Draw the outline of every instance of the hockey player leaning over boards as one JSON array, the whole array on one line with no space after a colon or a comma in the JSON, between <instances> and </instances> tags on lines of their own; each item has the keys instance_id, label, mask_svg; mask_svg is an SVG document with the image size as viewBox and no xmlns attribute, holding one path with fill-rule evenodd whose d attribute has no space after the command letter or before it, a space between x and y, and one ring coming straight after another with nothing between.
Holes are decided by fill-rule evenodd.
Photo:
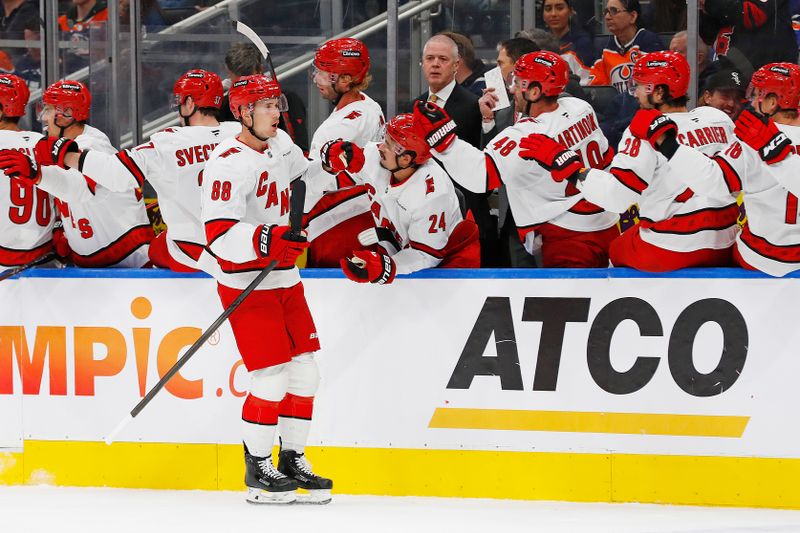
<instances>
[{"instance_id":1,"label":"hockey player leaning over boards","mask_svg":"<svg viewBox=\"0 0 800 533\"><path fill-rule=\"evenodd\" d=\"M168 228L150 243L149 257L153 265L181 272L216 269L216 262L205 250L205 236L200 217L201 173L212 150L223 140L237 135L242 128L238 122L218 123L217 116L222 100L223 91L221 79L213 72L197 69L188 72L177 80L173 89L173 106L178 110L182 127L168 128L153 135L149 142L112 154L96 150L80 150L74 141L63 139L53 144L53 158L55 163L65 168L75 168L99 184L115 192L124 192L141 188L146 179L157 193L160 210Z\"/></svg>"},{"instance_id":2,"label":"hockey player leaning over boards","mask_svg":"<svg viewBox=\"0 0 800 533\"><path fill-rule=\"evenodd\" d=\"M522 55L514 66L512 89L516 110L525 117L502 131L481 151L456 137L452 132L452 122L444 111L433 104L415 103L415 113L425 117L424 130L433 155L456 181L473 192L482 192L496 188L503 183L507 186L510 207L521 239L529 253L535 253L539 246L536 236L540 234L543 267L607 267L609 245L619 234L617 227L618 216L588 202L570 182L557 183L550 177L550 171L519 156L519 142L531 133L545 134L569 146L581 155L582 166L605 168L614 155L598 126L597 117L589 104L576 98L559 96L568 82L569 68L563 58L552 52L541 51ZM571 173L554 157L545 164L556 173Z\"/></svg>"},{"instance_id":3,"label":"hockey player leaning over boards","mask_svg":"<svg viewBox=\"0 0 800 533\"><path fill-rule=\"evenodd\" d=\"M642 118L650 115L643 113L637 115L623 134L620 145L608 171L593 169L587 172L578 170L566 180L575 181L586 199L611 211L620 211L637 202L640 210L640 223L626 231L611 244L610 259L614 266L625 266L652 272L670 271L687 267L731 266L731 250L736 236L738 211L735 195L728 194L720 197L709 197L687 186L670 166L667 160L648 143L635 136L642 128ZM689 65L683 56L674 52L653 52L638 60L634 67L635 95L642 109L665 115L676 128L678 142L692 147L709 157L713 156L733 139L733 124L726 113L705 105L688 112L686 107L689 78ZM535 135L522 141L533 159L545 163L551 158L578 160L578 156L545 136ZM553 173L554 180L563 180L564 174Z\"/></svg>"},{"instance_id":4,"label":"hockey player leaning over boards","mask_svg":"<svg viewBox=\"0 0 800 533\"><path fill-rule=\"evenodd\" d=\"M386 284L392 282L396 274L406 274L433 267L476 268L480 266L480 248L477 225L472 219L463 220L455 189L449 177L431 158L431 151L419 126L420 117L401 113L387 124L385 142L368 144L363 150L352 142L332 141L322 149L323 161L334 172L346 171L359 183L366 184L375 226L362 231L358 236L359 243L364 247L376 246L376 250L354 251L351 257L341 259L340 264L347 277L356 282Z\"/></svg>"},{"instance_id":5,"label":"hockey player leaning over boards","mask_svg":"<svg viewBox=\"0 0 800 533\"><path fill-rule=\"evenodd\" d=\"M75 170L66 170L55 165L51 153L52 144L58 139L64 137L74 140L80 148L102 151L110 154L117 153L105 134L87 124L91 100L88 89L80 82L65 79L52 85L44 92L40 119L46 127L49 138L39 141L34 150L35 162L20 152L6 150L0 151L0 167L8 175L18 175L33 182L56 198L55 204L62 220L68 248L56 251L79 267L142 267L148 263L148 245L154 235L147 216L140 191L113 192Z\"/></svg>"},{"instance_id":6,"label":"hockey player leaning over boards","mask_svg":"<svg viewBox=\"0 0 800 533\"><path fill-rule=\"evenodd\" d=\"M309 243L287 240L291 183L306 171L307 163L300 148L293 144L288 134L278 129L280 112L286 109L286 100L276 82L261 74L239 78L229 92L230 109L241 124L239 136L221 142L212 153L203 173L202 196L202 214L209 250L218 260L220 269L214 272L222 305L228 307L269 263L277 261L277 266L228 318L238 349L251 378L249 390L242 409L247 499L255 503L289 503L298 499L295 488L308 489L312 503L327 503L330 499L331 480L314 475L304 454L319 377L314 355L320 345L295 262ZM276 426L282 440L277 470L271 456Z\"/></svg>"},{"instance_id":7,"label":"hockey player leaning over boards","mask_svg":"<svg viewBox=\"0 0 800 533\"><path fill-rule=\"evenodd\" d=\"M750 104L738 117L735 124L736 139L717 155L710 159L697 150L679 143L676 139L675 129L669 118L652 111L639 119L644 126L638 136L648 138L667 159L676 176L698 193L722 197L742 191L747 220L736 240L733 256L735 261L744 268L762 271L774 276L782 276L800 269L800 225L798 221L798 198L800 194L800 156L793 154L800 143L800 122L797 117L797 108L800 101L800 66L788 63L772 63L759 68L752 77L748 93Z\"/></svg>"},{"instance_id":8,"label":"hockey player leaning over boards","mask_svg":"<svg viewBox=\"0 0 800 533\"><path fill-rule=\"evenodd\" d=\"M3 177L0 181L0 207L3 215L0 219L0 269L20 266L35 260L51 252L53 247L52 243L54 218L53 201L49 194L35 186L28 180L17 178L7 179ZM14 75L0 73L0 149L18 150L32 157L35 144L42 136L38 133L21 130L18 125L20 118L24 115L29 96L29 89L22 79Z\"/></svg>"}]
</instances>

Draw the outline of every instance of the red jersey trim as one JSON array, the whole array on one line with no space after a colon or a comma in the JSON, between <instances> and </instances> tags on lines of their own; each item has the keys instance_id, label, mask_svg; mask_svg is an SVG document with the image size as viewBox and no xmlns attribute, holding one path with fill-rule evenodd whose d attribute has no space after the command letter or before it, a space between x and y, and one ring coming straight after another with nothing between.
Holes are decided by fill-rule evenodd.
<instances>
[{"instance_id":1,"label":"red jersey trim","mask_svg":"<svg viewBox=\"0 0 800 533\"><path fill-rule=\"evenodd\" d=\"M686 188L684 191L677 196L676 197L674 201L680 203L684 203L694 196L694 193L691 188Z\"/></svg>"},{"instance_id":2,"label":"red jersey trim","mask_svg":"<svg viewBox=\"0 0 800 533\"><path fill-rule=\"evenodd\" d=\"M638 194L642 194L643 192L649 185L643 180L632 170L614 167L610 169L610 173L623 185Z\"/></svg>"},{"instance_id":3,"label":"red jersey trim","mask_svg":"<svg viewBox=\"0 0 800 533\"><path fill-rule=\"evenodd\" d=\"M777 245L770 242L765 238L752 234L747 223L745 224L741 233L741 241L745 244L754 252L768 259L785 263L800 263L800 244L788 245Z\"/></svg>"},{"instance_id":4,"label":"red jersey trim","mask_svg":"<svg viewBox=\"0 0 800 533\"><path fill-rule=\"evenodd\" d=\"M0 264L13 267L24 265L39 258L53 250L52 240L47 242L31 250L19 250L0 246Z\"/></svg>"},{"instance_id":5,"label":"red jersey trim","mask_svg":"<svg viewBox=\"0 0 800 533\"><path fill-rule=\"evenodd\" d=\"M601 213L605 210L604 209L590 202L585 199L580 199L576 204L571 207L568 211L574 214L583 215L593 215Z\"/></svg>"},{"instance_id":6,"label":"red jersey trim","mask_svg":"<svg viewBox=\"0 0 800 533\"><path fill-rule=\"evenodd\" d=\"M185 241L178 241L173 241L180 250L186 255L195 261L198 261L202 253L205 248L201 245L196 243Z\"/></svg>"},{"instance_id":7,"label":"red jersey trim","mask_svg":"<svg viewBox=\"0 0 800 533\"><path fill-rule=\"evenodd\" d=\"M216 219L205 222L205 230L207 242L207 246L210 247L214 241L228 231L234 225L239 222L234 219Z\"/></svg>"},{"instance_id":8,"label":"red jersey trim","mask_svg":"<svg viewBox=\"0 0 800 533\"><path fill-rule=\"evenodd\" d=\"M742 190L742 182L740 177L733 167L723 158L715 154L712 158L718 165L722 171L726 185L731 193L735 193Z\"/></svg>"},{"instance_id":9,"label":"red jersey trim","mask_svg":"<svg viewBox=\"0 0 800 533\"><path fill-rule=\"evenodd\" d=\"M739 207L735 203L724 207L716 208L707 208L689 213L673 215L670 219L656 222L640 216L640 224L642 229L647 229L659 233L687 235L710 230L722 230L737 225Z\"/></svg>"},{"instance_id":10,"label":"red jersey trim","mask_svg":"<svg viewBox=\"0 0 800 533\"><path fill-rule=\"evenodd\" d=\"M485 154L487 182L486 190L489 191L499 188L503 184L498 167L493 159L489 154Z\"/></svg>"},{"instance_id":11,"label":"red jersey trim","mask_svg":"<svg viewBox=\"0 0 800 533\"><path fill-rule=\"evenodd\" d=\"M153 228L148 224L134 227L109 245L89 255L85 256L79 255L74 252L71 253L70 257L76 266L88 268L97 268L109 266L119 263L134 252L143 245L149 243L154 237Z\"/></svg>"},{"instance_id":12,"label":"red jersey trim","mask_svg":"<svg viewBox=\"0 0 800 533\"><path fill-rule=\"evenodd\" d=\"M419 242L414 241L410 241L409 246L414 249L421 251L435 258L440 259L445 257L445 250L438 250Z\"/></svg>"},{"instance_id":13,"label":"red jersey trim","mask_svg":"<svg viewBox=\"0 0 800 533\"><path fill-rule=\"evenodd\" d=\"M130 156L127 151L121 151L116 154L116 156L119 160L132 175L136 181L139 187L142 187L145 180L145 175L136 163Z\"/></svg>"}]
</instances>

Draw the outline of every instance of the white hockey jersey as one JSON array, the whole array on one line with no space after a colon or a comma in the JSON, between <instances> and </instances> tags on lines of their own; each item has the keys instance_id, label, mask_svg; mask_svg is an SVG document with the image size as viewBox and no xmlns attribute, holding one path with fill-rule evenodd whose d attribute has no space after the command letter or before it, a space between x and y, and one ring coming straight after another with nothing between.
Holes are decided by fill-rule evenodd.
<instances>
[{"instance_id":1,"label":"white hockey jersey","mask_svg":"<svg viewBox=\"0 0 800 533\"><path fill-rule=\"evenodd\" d=\"M52 237L54 218L53 201L49 194L26 180L0 176L0 236L0 267L14 267L28 263L52 251ZM2 130L0 134L0 149L11 149L21 151L33 159L33 146L42 138L41 134L28 131L18 131Z\"/></svg>"},{"instance_id":2,"label":"white hockey jersey","mask_svg":"<svg viewBox=\"0 0 800 533\"><path fill-rule=\"evenodd\" d=\"M352 142L363 148L370 142L383 142L385 127L385 121L383 113L378 103L362 92L360 98L334 110L323 122L313 134L308 156L311 161L306 179L308 188L306 199L306 213L312 208L325 192L336 190L354 184L345 172L335 177L321 169L320 150L325 143L331 140L341 139Z\"/></svg>"},{"instance_id":3,"label":"white hockey jersey","mask_svg":"<svg viewBox=\"0 0 800 533\"><path fill-rule=\"evenodd\" d=\"M522 239L529 232L546 222L573 231L590 232L604 230L616 224L618 216L586 201L583 194L568 182L557 183L551 178L551 173L536 162L519 158L518 147L521 139L533 133L545 134L577 152L587 167L605 168L613 154L599 126L595 112L587 102L571 97L559 98L557 110L531 118L524 118L501 132L481 151L458 138L444 153L433 153L444 166L448 174L461 185L474 192L483 192L499 187L502 182L507 188L510 208Z\"/></svg>"},{"instance_id":4,"label":"white hockey jersey","mask_svg":"<svg viewBox=\"0 0 800 533\"><path fill-rule=\"evenodd\" d=\"M143 267L148 261L148 245L154 236L139 190L127 190L123 192L114 192L74 169L66 170L56 166L44 166L42 170L42 178L38 186L56 197L55 203L62 220L64 232L73 253L71 258L76 265L82 267ZM109 154L117 153L107 136L95 128L86 125L83 133L74 140L82 150L95 150Z\"/></svg>"},{"instance_id":5,"label":"white hockey jersey","mask_svg":"<svg viewBox=\"0 0 800 533\"><path fill-rule=\"evenodd\" d=\"M611 211L620 211L635 203L639 205L640 235L643 241L665 250L688 252L703 249L724 249L733 245L737 231L738 208L735 195L708 196L689 187L678 175L679 171L670 165L666 158L648 143L633 136L628 128L624 132L617 152L608 171L591 170L579 187L588 200ZM734 138L732 121L724 112L705 105L688 112L667 114L678 126L678 142L696 149L700 153L710 157L726 147Z\"/></svg>"},{"instance_id":6,"label":"white hockey jersey","mask_svg":"<svg viewBox=\"0 0 800 533\"><path fill-rule=\"evenodd\" d=\"M200 220L201 173L213 149L223 140L237 135L241 130L239 122L224 122L217 126L197 126L168 128L153 135L148 142L112 155L101 151L89 151L82 159L80 170L85 175L113 191L121 192L142 187L145 179L151 184L156 191L161 212L167 226L166 241L170 256L178 262L191 268L205 270L215 268L216 262L205 250L205 235L203 225Z\"/></svg>"},{"instance_id":7,"label":"white hockey jersey","mask_svg":"<svg viewBox=\"0 0 800 533\"><path fill-rule=\"evenodd\" d=\"M747 221L736 240L736 246L743 259L752 266L773 276L783 276L800 268L800 226L798 222L798 198L800 194L800 155L791 155L782 162L767 166L756 151L736 139L711 160L694 151L681 146L669 163L694 191L720 197L742 191ZM800 145L800 127L777 125L796 145Z\"/></svg>"},{"instance_id":8,"label":"white hockey jersey","mask_svg":"<svg viewBox=\"0 0 800 533\"><path fill-rule=\"evenodd\" d=\"M201 211L209 250L219 263L219 270L212 273L219 283L228 287L243 290L268 263L257 256L254 247L254 236L262 224L288 225L289 219L291 182L305 173L308 163L302 152L285 132L278 130L277 136L270 139L265 152L256 151L234 137L224 140L212 152L202 176ZM288 288L300 282L299 270L293 266L287 269L275 269L256 289Z\"/></svg>"},{"instance_id":9,"label":"white hockey jersey","mask_svg":"<svg viewBox=\"0 0 800 533\"><path fill-rule=\"evenodd\" d=\"M454 186L445 172L431 159L419 167L411 177L401 182L394 182L390 172L380 165L380 153L376 143L370 143L364 148L365 163L361 171L352 175L356 182L366 184L371 210L376 227L388 229L393 235L396 248L384 246L395 262L398 274L405 274L428 268L436 267L444 258L446 245L456 225L463 220Z\"/></svg>"}]
</instances>

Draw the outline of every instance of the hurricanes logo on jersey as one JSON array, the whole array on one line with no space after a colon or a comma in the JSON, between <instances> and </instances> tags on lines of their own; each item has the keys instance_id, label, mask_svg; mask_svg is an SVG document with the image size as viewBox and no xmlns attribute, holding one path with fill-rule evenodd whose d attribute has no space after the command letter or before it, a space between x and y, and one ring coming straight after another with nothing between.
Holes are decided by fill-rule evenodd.
<instances>
[{"instance_id":1,"label":"hurricanes logo on jersey","mask_svg":"<svg viewBox=\"0 0 800 533\"><path fill-rule=\"evenodd\" d=\"M356 110L351 112L343 118L346 118L344 119L354 120L362 115L363 114L359 111Z\"/></svg>"}]
</instances>

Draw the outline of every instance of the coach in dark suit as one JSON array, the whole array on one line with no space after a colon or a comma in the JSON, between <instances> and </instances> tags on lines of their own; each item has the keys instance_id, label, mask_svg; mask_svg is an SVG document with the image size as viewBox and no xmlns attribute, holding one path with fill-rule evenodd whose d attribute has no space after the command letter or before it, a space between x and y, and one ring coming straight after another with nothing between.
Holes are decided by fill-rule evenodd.
<instances>
[{"instance_id":1,"label":"coach in dark suit","mask_svg":"<svg viewBox=\"0 0 800 533\"><path fill-rule=\"evenodd\" d=\"M457 132L459 138L480 149L482 115L478 106L478 97L455 81L459 63L458 46L452 39L444 35L435 35L427 41L423 50L422 65L423 74L430 88L415 100L433 102L444 109L457 125ZM482 266L495 266L497 254L497 236L496 220L489 214L488 194L475 194L455 184L464 195L467 209L471 210L480 232Z\"/></svg>"}]
</instances>

